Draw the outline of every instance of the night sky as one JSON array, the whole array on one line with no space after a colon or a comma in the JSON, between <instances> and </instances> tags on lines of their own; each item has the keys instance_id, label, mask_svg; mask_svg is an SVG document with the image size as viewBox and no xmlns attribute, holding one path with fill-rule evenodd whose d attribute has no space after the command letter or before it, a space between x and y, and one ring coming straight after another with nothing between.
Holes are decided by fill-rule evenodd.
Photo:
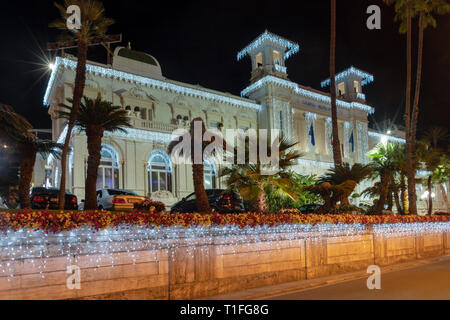
<instances>
[{"instance_id":1,"label":"night sky","mask_svg":"<svg viewBox=\"0 0 450 320\"><path fill-rule=\"evenodd\" d=\"M250 78L250 58L236 61L236 54L266 29L300 44L300 52L289 59L286 63L290 80L320 90L320 81L328 77L329 63L329 0L303 1L194 1L147 1L127 0L123 1L104 1L107 15L117 21L109 33L123 33L124 45L131 41L132 49L149 53L157 58L161 65L163 74L167 78L239 95L241 90L247 86ZM352 65L373 74L376 80L363 88L369 104L377 109L374 117L377 122L389 119L401 124L403 120L406 70L405 57L406 36L398 34L398 24L393 22L393 8L385 5L380 1L347 0L338 2L336 68L338 72ZM52 1L31 1L2 1L0 25L2 44L0 52L0 103L10 104L20 113L27 117L36 128L51 128L51 122L42 101L50 72L45 65L51 58L51 54L45 51L45 42L57 40L58 31L48 28L48 23L57 18L59 14ZM438 18L438 29L428 28L425 33L421 110L419 124L422 129L433 125L448 126L450 119L450 97L449 93L450 73L450 15ZM366 9L371 3L381 6L382 30L367 30L366 25ZM105 50L101 47L90 48L89 59L104 62L106 58ZM416 35L417 31L413 35L413 61L416 61Z\"/></svg>"}]
</instances>

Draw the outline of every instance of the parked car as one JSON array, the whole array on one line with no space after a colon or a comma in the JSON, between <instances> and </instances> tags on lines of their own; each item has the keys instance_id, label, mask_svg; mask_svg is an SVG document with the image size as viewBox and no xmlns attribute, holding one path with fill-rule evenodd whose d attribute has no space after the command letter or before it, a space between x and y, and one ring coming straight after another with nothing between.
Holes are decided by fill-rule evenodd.
<instances>
[{"instance_id":1,"label":"parked car","mask_svg":"<svg viewBox=\"0 0 450 320\"><path fill-rule=\"evenodd\" d=\"M57 188L33 187L30 194L31 204L32 209L46 209L57 210L59 202L59 189ZM64 210L78 210L78 202L76 196L66 191L65 196L65 201Z\"/></svg>"},{"instance_id":2,"label":"parked car","mask_svg":"<svg viewBox=\"0 0 450 320\"><path fill-rule=\"evenodd\" d=\"M297 209L299 209L301 213L316 213L322 205L323 204L318 204L312 203L314 204L307 204L302 206Z\"/></svg>"},{"instance_id":3,"label":"parked car","mask_svg":"<svg viewBox=\"0 0 450 320\"><path fill-rule=\"evenodd\" d=\"M111 210L115 211L122 210L132 210L134 207L134 203L140 202L146 199L146 197L140 196L133 192L128 190L116 189L105 189L97 191L97 195L98 209Z\"/></svg>"},{"instance_id":4,"label":"parked car","mask_svg":"<svg viewBox=\"0 0 450 320\"><path fill-rule=\"evenodd\" d=\"M0 209L8 209L7 204L6 206L6 201L2 199L4 198L0 197Z\"/></svg>"},{"instance_id":5,"label":"parked car","mask_svg":"<svg viewBox=\"0 0 450 320\"><path fill-rule=\"evenodd\" d=\"M236 213L245 211L243 201L241 197L238 193L234 192L225 192L225 190L217 189L207 189L206 192L208 199L210 205L212 210L219 213ZM179 212L188 213L198 212L195 193L191 193L191 194L181 200L173 205L170 212L173 213Z\"/></svg>"}]
</instances>

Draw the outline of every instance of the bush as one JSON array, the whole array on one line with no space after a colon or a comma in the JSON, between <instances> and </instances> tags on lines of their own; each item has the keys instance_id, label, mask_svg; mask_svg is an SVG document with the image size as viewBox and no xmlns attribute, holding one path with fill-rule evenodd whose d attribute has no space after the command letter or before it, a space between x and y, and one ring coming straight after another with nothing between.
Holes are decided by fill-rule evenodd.
<instances>
[{"instance_id":1,"label":"bush","mask_svg":"<svg viewBox=\"0 0 450 320\"><path fill-rule=\"evenodd\" d=\"M165 212L165 204L161 202L155 201L149 200L151 199L147 199L145 200L140 202L134 203L134 209L139 211L157 213Z\"/></svg>"},{"instance_id":2,"label":"bush","mask_svg":"<svg viewBox=\"0 0 450 320\"><path fill-rule=\"evenodd\" d=\"M359 207L351 205L342 205L331 209L329 212L329 214L354 214L352 213L360 214L362 210Z\"/></svg>"},{"instance_id":3,"label":"bush","mask_svg":"<svg viewBox=\"0 0 450 320\"><path fill-rule=\"evenodd\" d=\"M277 213L282 214L302 214L300 210L296 208L288 208L286 209L282 209Z\"/></svg>"},{"instance_id":4,"label":"bush","mask_svg":"<svg viewBox=\"0 0 450 320\"><path fill-rule=\"evenodd\" d=\"M317 178L313 175L302 175L292 171L290 171L290 174L297 185L296 189L298 197L298 201L293 200L287 196L280 195L280 194L275 187L269 187L265 189L266 195L266 203L269 208L269 212L275 213L279 212L284 209L293 209L298 208L306 204L315 203L320 203L322 202L320 197L302 189L305 186L315 185Z\"/></svg>"}]
</instances>

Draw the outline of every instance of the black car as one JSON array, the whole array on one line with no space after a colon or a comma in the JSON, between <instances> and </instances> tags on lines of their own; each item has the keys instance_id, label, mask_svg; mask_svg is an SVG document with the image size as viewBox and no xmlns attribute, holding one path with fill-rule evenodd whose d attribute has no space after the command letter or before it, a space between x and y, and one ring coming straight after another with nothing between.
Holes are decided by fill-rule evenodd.
<instances>
[{"instance_id":1,"label":"black car","mask_svg":"<svg viewBox=\"0 0 450 320\"><path fill-rule=\"evenodd\" d=\"M243 201L241 197L238 193L234 192L225 192L225 190L217 189L207 189L206 192L211 209L215 212L222 213L239 213L245 211ZM198 212L195 193L192 193L178 202L173 205L170 212L173 213L180 212L185 213L189 213Z\"/></svg>"},{"instance_id":2,"label":"black car","mask_svg":"<svg viewBox=\"0 0 450 320\"><path fill-rule=\"evenodd\" d=\"M314 204L307 204L302 206L297 209L299 209L301 213L316 213L322 205L321 204L317 204L313 203Z\"/></svg>"},{"instance_id":3,"label":"black car","mask_svg":"<svg viewBox=\"0 0 450 320\"><path fill-rule=\"evenodd\" d=\"M43 209L58 210L58 205L59 189L57 188L33 187L30 196L32 209ZM64 210L78 210L78 204L77 197L71 193L65 192L65 203Z\"/></svg>"}]
</instances>

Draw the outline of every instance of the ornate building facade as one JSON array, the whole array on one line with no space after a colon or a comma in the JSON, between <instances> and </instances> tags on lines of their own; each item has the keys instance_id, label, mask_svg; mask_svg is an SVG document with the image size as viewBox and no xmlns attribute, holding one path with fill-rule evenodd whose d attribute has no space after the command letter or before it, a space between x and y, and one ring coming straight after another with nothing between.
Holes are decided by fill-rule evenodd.
<instances>
[{"instance_id":1,"label":"ornate building facade","mask_svg":"<svg viewBox=\"0 0 450 320\"><path fill-rule=\"evenodd\" d=\"M320 175L333 166L330 100L328 93L300 85L289 80L285 61L299 51L298 44L266 31L237 54L238 61L246 56L250 57L252 67L250 83L238 96L167 79L163 75L158 61L151 55L122 47L115 48L112 66L88 61L85 95L94 98L99 96L127 110L133 127L125 133L105 133L97 187L119 188L132 190L142 195L148 195L170 204L193 192L192 172L190 165L174 165L166 151L174 129L188 126L193 117L201 117L208 128L259 129L279 129L287 136L299 142L298 147L304 156L293 170L303 173ZM339 136L344 161L350 163L368 163L366 153L380 141L394 140L404 142L403 137L383 135L368 128L368 116L375 109L367 104L362 88L374 80L373 75L352 66L336 75ZM76 57L66 55L56 59L43 102L48 106L53 125L53 139L63 141L65 134L65 122L55 116L60 104L73 95L76 63ZM72 152L69 158L67 186L80 199L84 199L84 183L86 175L88 151L84 133L75 131L71 139ZM224 188L224 183L217 175L219 167L213 160L205 162L205 184L207 188ZM50 168L44 178L44 184L57 186L60 170L58 162L48 158L46 168ZM322 82L322 87L328 87L331 82L327 79Z\"/></svg>"}]
</instances>

